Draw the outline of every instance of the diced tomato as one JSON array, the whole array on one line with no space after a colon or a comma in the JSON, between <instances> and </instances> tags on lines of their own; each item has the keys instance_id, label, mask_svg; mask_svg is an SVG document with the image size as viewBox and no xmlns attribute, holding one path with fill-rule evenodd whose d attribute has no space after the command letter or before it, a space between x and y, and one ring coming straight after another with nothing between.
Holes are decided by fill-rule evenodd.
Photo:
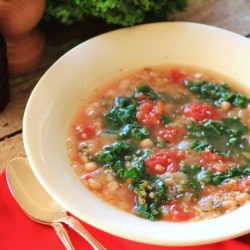
<instances>
[{"instance_id":1,"label":"diced tomato","mask_svg":"<svg viewBox=\"0 0 250 250\"><path fill-rule=\"evenodd\" d=\"M167 126L166 128L159 130L159 131L158 135L160 139L166 142L172 143L176 143L180 141L186 133L186 132L183 128L176 126Z\"/></svg>"},{"instance_id":2,"label":"diced tomato","mask_svg":"<svg viewBox=\"0 0 250 250\"><path fill-rule=\"evenodd\" d=\"M208 151L204 151L201 153L201 157L200 164L205 167L210 169L213 172L223 172L230 168L238 166L236 165L238 164L234 162L230 162L230 160L226 157L222 155Z\"/></svg>"},{"instance_id":3,"label":"diced tomato","mask_svg":"<svg viewBox=\"0 0 250 250\"><path fill-rule=\"evenodd\" d=\"M76 125L74 129L74 133L79 140L86 139L91 139L95 134L95 130L94 125L86 124L79 124L77 125Z\"/></svg>"},{"instance_id":4,"label":"diced tomato","mask_svg":"<svg viewBox=\"0 0 250 250\"><path fill-rule=\"evenodd\" d=\"M82 164L82 157L81 159L80 154L73 154L75 155L70 155L70 159L72 163L73 162L74 164L78 164L76 163L81 164Z\"/></svg>"},{"instance_id":5,"label":"diced tomato","mask_svg":"<svg viewBox=\"0 0 250 250\"><path fill-rule=\"evenodd\" d=\"M197 102L195 103L191 103L186 105L183 109L183 114L187 117L188 117L192 118L198 121L202 121L204 120L211 119L215 120L220 118L219 114L216 109L216 108L211 105L204 103Z\"/></svg>"},{"instance_id":6,"label":"diced tomato","mask_svg":"<svg viewBox=\"0 0 250 250\"><path fill-rule=\"evenodd\" d=\"M139 101L144 101L148 100L148 98L145 94L141 93L140 92L137 96L136 94L136 99Z\"/></svg>"},{"instance_id":7,"label":"diced tomato","mask_svg":"<svg viewBox=\"0 0 250 250\"><path fill-rule=\"evenodd\" d=\"M169 220L177 222L181 222L188 221L196 215L191 207L186 208L189 209L186 211L182 208L180 202L177 200L173 200L175 201L170 202L169 207Z\"/></svg>"},{"instance_id":8,"label":"diced tomato","mask_svg":"<svg viewBox=\"0 0 250 250\"><path fill-rule=\"evenodd\" d=\"M155 105L152 101L146 101L139 106L139 110L137 114L137 118L140 124L147 126L152 126L158 124L163 113L163 103L162 101L158 101Z\"/></svg>"},{"instance_id":9,"label":"diced tomato","mask_svg":"<svg viewBox=\"0 0 250 250\"><path fill-rule=\"evenodd\" d=\"M170 79L172 82L177 83L183 84L184 80L186 77L186 73L178 69L174 69L172 70L171 70L169 75Z\"/></svg>"},{"instance_id":10,"label":"diced tomato","mask_svg":"<svg viewBox=\"0 0 250 250\"><path fill-rule=\"evenodd\" d=\"M165 151L161 151L154 154L145 160L145 163L147 170L153 174L161 174L165 173L168 165L168 161L167 156Z\"/></svg>"},{"instance_id":11,"label":"diced tomato","mask_svg":"<svg viewBox=\"0 0 250 250\"><path fill-rule=\"evenodd\" d=\"M204 187L202 191L202 195L207 196L213 194L217 191L215 186L210 185L206 186L208 185L204 186Z\"/></svg>"},{"instance_id":12,"label":"diced tomato","mask_svg":"<svg viewBox=\"0 0 250 250\"><path fill-rule=\"evenodd\" d=\"M185 158L185 155L183 151L177 150L171 150L167 151L159 151L155 153L145 160L145 164L147 171L153 174L162 174L166 172L176 172L178 171L180 166L179 165L181 161Z\"/></svg>"},{"instance_id":13,"label":"diced tomato","mask_svg":"<svg viewBox=\"0 0 250 250\"><path fill-rule=\"evenodd\" d=\"M169 164L167 168L167 171L170 172L177 172L179 170L180 166L180 162L184 159L185 159L185 153L183 151L179 150L170 150L166 152Z\"/></svg>"},{"instance_id":14,"label":"diced tomato","mask_svg":"<svg viewBox=\"0 0 250 250\"><path fill-rule=\"evenodd\" d=\"M247 191L248 193L250 186L250 178L248 177L243 177L239 182L239 188L241 192L245 192Z\"/></svg>"},{"instance_id":15,"label":"diced tomato","mask_svg":"<svg viewBox=\"0 0 250 250\"><path fill-rule=\"evenodd\" d=\"M241 183L239 179L234 179L236 180L231 182L231 181L223 183L223 184L218 187L217 188L217 192L221 192L220 191L224 193L236 192L238 191L242 192L242 191L244 192L243 184L242 186Z\"/></svg>"},{"instance_id":16,"label":"diced tomato","mask_svg":"<svg viewBox=\"0 0 250 250\"><path fill-rule=\"evenodd\" d=\"M246 186L250 186L250 179L246 177L247 178L243 179L243 181Z\"/></svg>"},{"instance_id":17,"label":"diced tomato","mask_svg":"<svg viewBox=\"0 0 250 250\"><path fill-rule=\"evenodd\" d=\"M212 151L204 151L201 153L202 159L201 158L200 163L204 166L211 164L214 164L219 162L223 163L228 162L228 160L225 156L211 152Z\"/></svg>"}]
</instances>

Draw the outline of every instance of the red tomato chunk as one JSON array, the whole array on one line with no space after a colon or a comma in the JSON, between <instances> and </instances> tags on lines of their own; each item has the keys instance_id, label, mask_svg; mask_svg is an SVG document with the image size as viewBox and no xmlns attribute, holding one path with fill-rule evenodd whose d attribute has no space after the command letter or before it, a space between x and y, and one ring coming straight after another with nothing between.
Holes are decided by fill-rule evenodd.
<instances>
[{"instance_id":1,"label":"red tomato chunk","mask_svg":"<svg viewBox=\"0 0 250 250\"><path fill-rule=\"evenodd\" d=\"M232 162L226 157L222 155L215 153L214 153L207 151L203 151L201 154L202 159L201 157L200 163L203 167L204 166L209 169L214 173L219 172L224 172L228 169L234 167L236 167L238 164L234 162Z\"/></svg>"},{"instance_id":2,"label":"red tomato chunk","mask_svg":"<svg viewBox=\"0 0 250 250\"><path fill-rule=\"evenodd\" d=\"M159 131L158 136L159 134L160 139L166 142L172 143L176 143L180 141L184 136L186 133L186 132L183 128L176 126L172 126L170 125L160 130Z\"/></svg>"},{"instance_id":3,"label":"red tomato chunk","mask_svg":"<svg viewBox=\"0 0 250 250\"><path fill-rule=\"evenodd\" d=\"M174 70L170 71L170 77L171 81L173 81L175 83L183 84L183 82L186 77L186 73L179 69L172 69Z\"/></svg>"},{"instance_id":4,"label":"red tomato chunk","mask_svg":"<svg viewBox=\"0 0 250 250\"><path fill-rule=\"evenodd\" d=\"M177 200L173 200L175 201L170 202L169 207L169 211L168 220L176 222L190 221L188 220L192 219L195 215L195 213L192 207L185 207L185 208L181 206L181 203Z\"/></svg>"},{"instance_id":5,"label":"red tomato chunk","mask_svg":"<svg viewBox=\"0 0 250 250\"><path fill-rule=\"evenodd\" d=\"M74 129L76 137L79 139L88 139L92 138L95 134L95 129L93 125L85 124L80 124L74 127L76 128Z\"/></svg>"},{"instance_id":6,"label":"red tomato chunk","mask_svg":"<svg viewBox=\"0 0 250 250\"><path fill-rule=\"evenodd\" d=\"M160 121L161 116L163 113L163 103L160 101L159 101L155 104L151 101L146 101L139 106L139 110L137 114L137 118L140 124L147 126L152 126L158 124Z\"/></svg>"},{"instance_id":7,"label":"red tomato chunk","mask_svg":"<svg viewBox=\"0 0 250 250\"><path fill-rule=\"evenodd\" d=\"M162 174L166 172L172 172L170 173L177 172L179 169L181 160L185 159L185 155L183 151L171 150L169 151L160 151L155 153L147 159L145 160L145 164L148 171L149 172L153 174Z\"/></svg>"},{"instance_id":8,"label":"red tomato chunk","mask_svg":"<svg viewBox=\"0 0 250 250\"><path fill-rule=\"evenodd\" d=\"M183 110L183 114L187 117L195 119L197 121L201 121L211 119L215 120L219 118L219 114L217 110L211 105L204 103L190 103L185 106Z\"/></svg>"}]
</instances>

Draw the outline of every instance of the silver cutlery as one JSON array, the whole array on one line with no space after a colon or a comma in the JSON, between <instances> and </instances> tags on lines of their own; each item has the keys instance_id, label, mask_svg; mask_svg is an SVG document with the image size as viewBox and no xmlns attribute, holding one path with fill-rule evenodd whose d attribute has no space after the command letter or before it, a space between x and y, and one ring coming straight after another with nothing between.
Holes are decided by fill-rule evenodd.
<instances>
[{"instance_id":1,"label":"silver cutlery","mask_svg":"<svg viewBox=\"0 0 250 250\"><path fill-rule=\"evenodd\" d=\"M81 223L72 216L68 216L64 208L59 204L49 195L38 181L34 175L30 167L27 159L22 157L17 157L9 162L6 171L6 176L9 188L14 197L20 206L23 210L29 217L37 222L49 225L53 227L67 250L73 250L74 248L66 230L62 224L63 222L69 226L79 234L96 250L105 250L105 248L83 227Z\"/></svg>"}]
</instances>

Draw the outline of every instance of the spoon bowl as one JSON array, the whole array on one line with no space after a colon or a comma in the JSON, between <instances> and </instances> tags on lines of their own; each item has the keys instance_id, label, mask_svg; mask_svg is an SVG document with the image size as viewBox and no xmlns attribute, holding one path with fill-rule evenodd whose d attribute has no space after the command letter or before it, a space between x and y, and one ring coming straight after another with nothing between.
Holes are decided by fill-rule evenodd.
<instances>
[{"instance_id":1,"label":"spoon bowl","mask_svg":"<svg viewBox=\"0 0 250 250\"><path fill-rule=\"evenodd\" d=\"M8 165L6 170L6 174L8 185L13 195L20 206L29 217L37 222L50 225L54 227L58 235L67 249L74 249L72 244L66 231L60 222L66 223L68 225L78 233L87 241L92 245L93 249L100 250L106 249L98 242L88 232L74 217L68 216L66 210L51 197L45 190L35 177L30 167L27 158L18 157L10 161Z\"/></svg>"},{"instance_id":2,"label":"spoon bowl","mask_svg":"<svg viewBox=\"0 0 250 250\"><path fill-rule=\"evenodd\" d=\"M34 176L31 170L28 165L28 161L24 158L14 158L9 164L7 170L7 176L8 184L11 190L13 195L18 202L21 207L29 216L38 221L45 224L49 224L59 220L66 217L66 213L64 209L56 202L55 202L51 196L47 194L38 181ZM47 204L45 207L43 204ZM42 203L43 206L40 206ZM26 198L29 197L29 199Z\"/></svg>"}]
</instances>

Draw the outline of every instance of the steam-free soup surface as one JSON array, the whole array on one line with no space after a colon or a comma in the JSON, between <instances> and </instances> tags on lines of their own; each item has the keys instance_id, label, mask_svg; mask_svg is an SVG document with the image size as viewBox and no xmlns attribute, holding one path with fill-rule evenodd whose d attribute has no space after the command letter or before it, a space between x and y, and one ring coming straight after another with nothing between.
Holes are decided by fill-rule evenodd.
<instances>
[{"instance_id":1,"label":"steam-free soup surface","mask_svg":"<svg viewBox=\"0 0 250 250\"><path fill-rule=\"evenodd\" d=\"M149 220L162 220L178 222L183 221L194 221L214 218L233 211L250 200L250 157L249 132L250 118L249 113L250 107L248 97L234 89L232 83L225 82L225 78L215 74L197 69L182 67L165 66L156 68L144 68L123 77L109 84L86 101L83 108L78 112L71 125L67 142L68 152L72 167L87 188L105 202L131 213Z\"/></svg>"}]
</instances>

